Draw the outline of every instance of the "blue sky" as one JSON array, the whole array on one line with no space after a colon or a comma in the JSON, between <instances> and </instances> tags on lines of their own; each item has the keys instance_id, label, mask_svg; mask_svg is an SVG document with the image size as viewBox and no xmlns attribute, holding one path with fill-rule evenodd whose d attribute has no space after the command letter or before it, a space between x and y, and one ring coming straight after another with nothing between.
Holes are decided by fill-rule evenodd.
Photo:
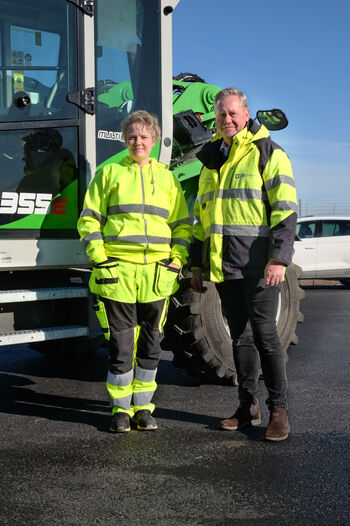
<instances>
[{"instance_id":1,"label":"blue sky","mask_svg":"<svg viewBox=\"0 0 350 526\"><path fill-rule=\"evenodd\" d=\"M290 123L285 130L273 133L273 138L285 149L291 159L299 198L303 200L347 200L350 206L350 66L349 62L350 44L350 0L273 0L241 2L230 0L181 0L173 13L173 70L175 75L181 72L194 72L210 83L221 87L236 86L247 94L251 115L255 116L256 110L276 107L284 109Z\"/></svg>"}]
</instances>

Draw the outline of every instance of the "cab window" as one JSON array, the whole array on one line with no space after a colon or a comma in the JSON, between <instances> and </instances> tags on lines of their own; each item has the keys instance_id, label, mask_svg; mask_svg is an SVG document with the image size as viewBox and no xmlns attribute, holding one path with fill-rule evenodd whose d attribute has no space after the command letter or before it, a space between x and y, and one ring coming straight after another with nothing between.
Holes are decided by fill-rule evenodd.
<instances>
[{"instance_id":1,"label":"cab window","mask_svg":"<svg viewBox=\"0 0 350 526\"><path fill-rule=\"evenodd\" d=\"M67 93L77 91L76 48L76 10L72 4L49 0L45 2L35 3L19 0L15 2L0 0L0 26L1 44L0 67L0 117L2 122L6 121L13 122L29 120L41 120L63 118L73 118L77 116L77 107L67 102Z\"/></svg>"},{"instance_id":2,"label":"cab window","mask_svg":"<svg viewBox=\"0 0 350 526\"><path fill-rule=\"evenodd\" d=\"M160 33L157 14L158 6L158 0L99 0L95 19L97 36L96 49L96 89L97 101L96 110L97 144L96 152L97 158L97 165L108 160L126 148L121 136L122 120L132 111L142 109L154 114L161 118L161 78L159 48Z\"/></svg>"}]
</instances>

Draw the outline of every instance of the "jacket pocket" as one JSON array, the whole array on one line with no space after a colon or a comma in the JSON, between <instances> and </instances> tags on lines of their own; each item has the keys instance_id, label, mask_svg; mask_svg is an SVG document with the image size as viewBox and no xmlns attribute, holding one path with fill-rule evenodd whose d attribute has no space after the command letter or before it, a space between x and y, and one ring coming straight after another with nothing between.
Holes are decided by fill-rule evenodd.
<instances>
[{"instance_id":1,"label":"jacket pocket","mask_svg":"<svg viewBox=\"0 0 350 526\"><path fill-rule=\"evenodd\" d=\"M154 293L158 296L164 297L168 297L173 294L178 290L179 286L179 275L180 269L170 267L166 264L161 262L157 262L156 274L154 284Z\"/></svg>"}]
</instances>

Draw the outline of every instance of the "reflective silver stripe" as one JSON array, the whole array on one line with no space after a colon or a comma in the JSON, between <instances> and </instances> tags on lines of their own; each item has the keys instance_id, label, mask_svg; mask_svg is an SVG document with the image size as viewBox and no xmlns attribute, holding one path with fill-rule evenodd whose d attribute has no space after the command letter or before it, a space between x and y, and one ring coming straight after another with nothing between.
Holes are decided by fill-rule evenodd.
<instances>
[{"instance_id":1,"label":"reflective silver stripe","mask_svg":"<svg viewBox=\"0 0 350 526\"><path fill-rule=\"evenodd\" d=\"M147 370L142 368L138 366L135 366L135 379L140 381L143 382L151 382L155 380L157 369L153 370Z\"/></svg>"},{"instance_id":2,"label":"reflective silver stripe","mask_svg":"<svg viewBox=\"0 0 350 526\"><path fill-rule=\"evenodd\" d=\"M121 205L114 205L108 208L107 212L108 216L111 215L123 214L132 213L146 213L146 214L159 216L167 219L169 215L169 211L160 207L150 205L134 204L123 204Z\"/></svg>"},{"instance_id":3,"label":"reflective silver stripe","mask_svg":"<svg viewBox=\"0 0 350 526\"><path fill-rule=\"evenodd\" d=\"M289 176L284 175L280 174L282 175L278 175L267 181L265 181L265 186L267 190L271 190L271 189L275 188L281 184L287 184L293 187L295 187L295 183L293 178Z\"/></svg>"},{"instance_id":4,"label":"reflective silver stripe","mask_svg":"<svg viewBox=\"0 0 350 526\"><path fill-rule=\"evenodd\" d=\"M154 391L149 391L147 392L138 392L133 394L133 405L136 406L143 406L148 405L151 401L153 397L154 393Z\"/></svg>"},{"instance_id":5,"label":"reflective silver stripe","mask_svg":"<svg viewBox=\"0 0 350 526\"><path fill-rule=\"evenodd\" d=\"M109 371L108 372L107 376L106 383L117 386L127 386L131 384L133 379L133 370L123 374L115 374Z\"/></svg>"},{"instance_id":6,"label":"reflective silver stripe","mask_svg":"<svg viewBox=\"0 0 350 526\"><path fill-rule=\"evenodd\" d=\"M186 218L184 219L180 219L170 223L168 223L168 225L172 231L175 227L182 223L183 224L187 224L192 225L192 221L190 218Z\"/></svg>"},{"instance_id":7,"label":"reflective silver stripe","mask_svg":"<svg viewBox=\"0 0 350 526\"><path fill-rule=\"evenodd\" d=\"M101 233L96 231L86 235L82 240L85 243L89 243L90 241L99 240L103 240L103 237Z\"/></svg>"},{"instance_id":8,"label":"reflective silver stripe","mask_svg":"<svg viewBox=\"0 0 350 526\"><path fill-rule=\"evenodd\" d=\"M190 242L185 240L181 238L173 238L171 242L171 246L174 246L175 244L189 248L190 244Z\"/></svg>"},{"instance_id":9,"label":"reflective silver stripe","mask_svg":"<svg viewBox=\"0 0 350 526\"><path fill-rule=\"evenodd\" d=\"M145 243L149 242L157 244L171 244L171 238L151 236L139 235L132 235L130 236L106 236L103 238L105 242L119 241L127 243Z\"/></svg>"},{"instance_id":10,"label":"reflective silver stripe","mask_svg":"<svg viewBox=\"0 0 350 526\"><path fill-rule=\"evenodd\" d=\"M200 204L204 203L205 202L209 202L207 201L213 200L214 196L214 192L212 190L211 192L207 192L198 196L198 200Z\"/></svg>"},{"instance_id":11,"label":"reflective silver stripe","mask_svg":"<svg viewBox=\"0 0 350 526\"><path fill-rule=\"evenodd\" d=\"M110 406L114 407L116 406L127 410L131 409L131 405L132 395L128 395L128 396L121 398L111 399L110 402Z\"/></svg>"},{"instance_id":12,"label":"reflective silver stripe","mask_svg":"<svg viewBox=\"0 0 350 526\"><path fill-rule=\"evenodd\" d=\"M270 229L269 225L223 225L213 224L211 227L211 233L214 234L241 236L266 237L269 237Z\"/></svg>"},{"instance_id":13,"label":"reflective silver stripe","mask_svg":"<svg viewBox=\"0 0 350 526\"><path fill-rule=\"evenodd\" d=\"M83 209L80 215L80 218L85 217L93 217L99 221L102 225L105 225L107 218L94 210L89 208Z\"/></svg>"},{"instance_id":14,"label":"reflective silver stripe","mask_svg":"<svg viewBox=\"0 0 350 526\"><path fill-rule=\"evenodd\" d=\"M218 198L225 199L237 198L243 201L247 201L249 199L253 199L266 200L267 196L266 192L261 190L256 189L238 188L231 189L225 189L227 190L220 189L218 192Z\"/></svg>"},{"instance_id":15,"label":"reflective silver stripe","mask_svg":"<svg viewBox=\"0 0 350 526\"><path fill-rule=\"evenodd\" d=\"M291 201L278 201L278 202L271 204L271 207L272 211L286 211L291 210L295 212L298 212L298 208L297 204Z\"/></svg>"}]
</instances>

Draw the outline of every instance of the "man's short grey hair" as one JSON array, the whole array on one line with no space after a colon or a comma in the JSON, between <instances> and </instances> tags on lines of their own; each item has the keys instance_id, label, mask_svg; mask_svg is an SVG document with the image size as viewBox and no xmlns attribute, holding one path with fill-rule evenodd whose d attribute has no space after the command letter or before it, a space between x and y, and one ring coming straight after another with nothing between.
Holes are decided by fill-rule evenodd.
<instances>
[{"instance_id":1,"label":"man's short grey hair","mask_svg":"<svg viewBox=\"0 0 350 526\"><path fill-rule=\"evenodd\" d=\"M218 92L215 97L214 102L214 108L216 112L219 104L225 97L233 95L238 96L240 100L241 104L244 108L248 108L247 96L241 91L238 89L234 87L229 87Z\"/></svg>"},{"instance_id":2,"label":"man's short grey hair","mask_svg":"<svg viewBox=\"0 0 350 526\"><path fill-rule=\"evenodd\" d=\"M127 131L130 125L137 123L150 129L153 139L156 143L159 140L161 131L156 115L148 113L147 111L141 110L137 110L127 116L122 122L122 137L125 142L127 135Z\"/></svg>"}]
</instances>

